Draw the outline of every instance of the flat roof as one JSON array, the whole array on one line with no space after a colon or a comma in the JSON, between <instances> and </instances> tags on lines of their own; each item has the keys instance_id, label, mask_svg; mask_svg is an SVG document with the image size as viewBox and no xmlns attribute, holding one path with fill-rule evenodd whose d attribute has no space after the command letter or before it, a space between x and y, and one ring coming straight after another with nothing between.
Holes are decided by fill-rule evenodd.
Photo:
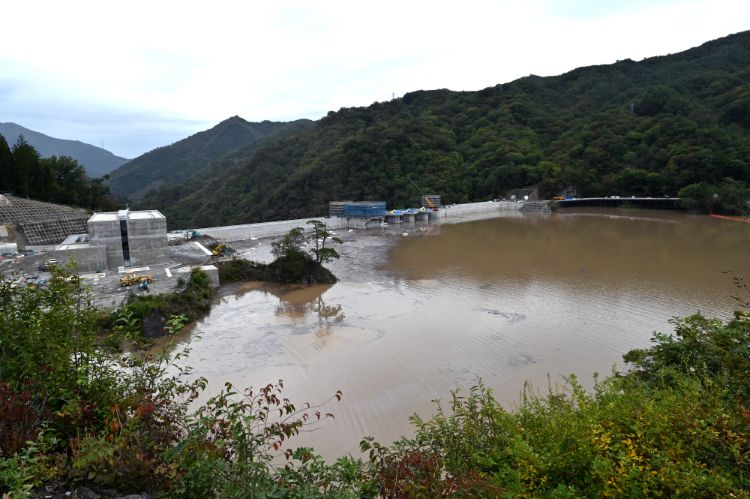
<instances>
[{"instance_id":1,"label":"flat roof","mask_svg":"<svg viewBox=\"0 0 750 499\"><path fill-rule=\"evenodd\" d=\"M127 212L128 219L136 220L149 219L164 219L166 218L162 213L157 210L141 210L137 211L131 211ZM119 213L126 210L122 210L119 212L99 212L95 213L89 218L88 222L119 221Z\"/></svg>"},{"instance_id":2,"label":"flat roof","mask_svg":"<svg viewBox=\"0 0 750 499\"><path fill-rule=\"evenodd\" d=\"M89 240L87 232L82 234L74 234L70 235L60 244L64 245L71 244L85 243Z\"/></svg>"}]
</instances>

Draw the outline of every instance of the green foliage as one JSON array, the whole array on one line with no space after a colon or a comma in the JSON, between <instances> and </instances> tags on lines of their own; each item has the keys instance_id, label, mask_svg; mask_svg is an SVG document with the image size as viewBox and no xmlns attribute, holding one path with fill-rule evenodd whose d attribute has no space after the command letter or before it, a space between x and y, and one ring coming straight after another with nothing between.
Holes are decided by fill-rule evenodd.
<instances>
[{"instance_id":1,"label":"green foliage","mask_svg":"<svg viewBox=\"0 0 750 499\"><path fill-rule=\"evenodd\" d=\"M190 321L190 320L186 315L182 314L176 314L167 319L167 329L170 334L174 334L182 330Z\"/></svg>"},{"instance_id":2,"label":"green foliage","mask_svg":"<svg viewBox=\"0 0 750 499\"><path fill-rule=\"evenodd\" d=\"M573 185L578 195L673 196L683 187L702 182L717 188L727 177L747 185L750 180L750 127L746 126L750 87L750 32L742 32L675 55L582 68L555 77L528 77L472 93L443 90L409 92L402 98L361 108L341 108L301 131L271 140L244 156L239 155L202 185L173 188L180 191L161 205L172 227L192 227L323 216L330 200L384 200L392 207L416 206L421 196L406 178L413 178L426 192L439 193L446 204L491 199L502 196L511 189L539 183L542 195L556 194Z\"/></svg>"},{"instance_id":3,"label":"green foliage","mask_svg":"<svg viewBox=\"0 0 750 499\"><path fill-rule=\"evenodd\" d=\"M592 393L584 389L573 376L567 380L567 388L540 396L527 387L521 406L512 413L506 412L481 383L471 389L466 397L454 392L447 412L439 403L436 415L426 421L413 415L416 437L400 440L387 448L369 438L362 441L383 495L412 497L460 495L475 496L634 497L668 496L745 497L750 486L750 382L750 314L738 311L730 322L707 319L699 315L674 321L675 334L655 334L653 348L629 352L624 358L634 366L628 374L616 374L596 384Z\"/></svg>"},{"instance_id":4,"label":"green foliage","mask_svg":"<svg viewBox=\"0 0 750 499\"><path fill-rule=\"evenodd\" d=\"M675 378L690 377L712 385L721 385L723 392L750 409L750 385L747 380L750 379L750 313L739 310L727 324L719 320L706 318L698 314L685 318L672 320L675 334L655 333L653 340L656 345L646 350L634 350L625 355L625 360L633 364L634 368L633 374L654 384L661 383L672 384Z\"/></svg>"},{"instance_id":5,"label":"green foliage","mask_svg":"<svg viewBox=\"0 0 750 499\"><path fill-rule=\"evenodd\" d=\"M38 152L20 135L11 150L4 138L0 135L0 169L4 172L0 179L0 192L11 192L20 197L29 197L37 200L81 207L107 209L114 207L108 197L109 189L103 185L103 179L99 178L92 179L87 176L84 168L74 159L66 156L41 158Z\"/></svg>"},{"instance_id":6,"label":"green foliage","mask_svg":"<svg viewBox=\"0 0 750 499\"><path fill-rule=\"evenodd\" d=\"M311 220L306 223L313 225L313 231L311 236L306 236L301 227L292 228L288 233L272 243L272 253L276 258L271 264L264 264L240 259L218 262L219 274L221 281L226 282L260 281L309 284L318 283L335 283L337 279L332 273L321 265L339 257L338 253L332 248L326 246L327 240L339 243L342 241L326 230L326 224L317 220ZM310 242L314 245L309 251L314 259L304 252L304 246Z\"/></svg>"},{"instance_id":7,"label":"green foliage","mask_svg":"<svg viewBox=\"0 0 750 499\"><path fill-rule=\"evenodd\" d=\"M112 313L100 313L98 322L102 328L114 332L116 336L110 336L106 342L111 348L117 350L120 346L120 340L126 340L138 348L144 347L148 344L143 335L143 321L156 310L166 319L166 332L170 334L178 332L187 324L200 318L210 310L213 294L207 273L198 268L193 268L189 279L183 282L176 292L156 295L130 295L126 303Z\"/></svg>"},{"instance_id":8,"label":"green foliage","mask_svg":"<svg viewBox=\"0 0 750 499\"><path fill-rule=\"evenodd\" d=\"M689 185L679 191L680 203L683 207L691 211L717 212L729 215L741 215L750 212L750 189L744 183L726 177L718 186L709 185L703 182Z\"/></svg>"},{"instance_id":9,"label":"green foliage","mask_svg":"<svg viewBox=\"0 0 750 499\"><path fill-rule=\"evenodd\" d=\"M12 287L0 277L0 401L0 493L23 497L47 483L84 484L125 493L148 491L171 497L351 497L747 497L750 477L750 313L741 310L726 322L697 315L674 321L674 334L655 333L652 348L630 351L624 358L633 367L625 373L614 373L587 390L573 377L567 378L565 387L540 395L527 385L519 408L507 412L480 381L465 395L454 391L446 410L439 402L434 416L426 420L412 416L415 435L384 446L368 437L360 443L367 460L343 457L329 465L309 448L294 448L290 442L300 432L309 431L328 418L326 404L341 399L341 391L320 405L296 405L283 396L282 382L240 392L230 384L200 407L194 403L207 384L184 367L186 351L154 360L129 357L119 362L100 351L94 341L96 320L83 289L65 283L65 269L56 268L49 290ZM196 273L190 277L196 296L203 297L205 275ZM749 289L739 277L734 281L744 292ZM748 306L747 298L738 298L740 306ZM306 253L297 252L301 257L315 263Z\"/></svg>"},{"instance_id":10,"label":"green foliage","mask_svg":"<svg viewBox=\"0 0 750 499\"><path fill-rule=\"evenodd\" d=\"M126 304L114 316L115 324L123 318L137 320L135 327L139 326L141 321L150 315L155 309L159 309L167 319L181 316L190 321L196 320L210 309L213 294L208 275L199 268L193 268L183 288L174 293L155 295L131 295Z\"/></svg>"},{"instance_id":11,"label":"green foliage","mask_svg":"<svg viewBox=\"0 0 750 499\"><path fill-rule=\"evenodd\" d=\"M326 224L318 220L310 220L306 223L313 226L313 232L309 239L313 242L314 247L309 250L318 264L328 263L334 259L338 259L340 256L336 250L325 245L328 240L342 245L342 240L335 236L326 229Z\"/></svg>"},{"instance_id":12,"label":"green foliage","mask_svg":"<svg viewBox=\"0 0 750 499\"><path fill-rule=\"evenodd\" d=\"M703 182L699 183L691 184L681 189L678 194L680 198L680 205L690 211L700 211L711 212L713 208L716 204L718 199L718 195L713 187Z\"/></svg>"},{"instance_id":13,"label":"green foliage","mask_svg":"<svg viewBox=\"0 0 750 499\"><path fill-rule=\"evenodd\" d=\"M272 242L272 253L277 259L283 257L288 257L296 253L302 252L302 248L308 239L303 233L304 228L298 227L294 227L280 239Z\"/></svg>"},{"instance_id":14,"label":"green foliage","mask_svg":"<svg viewBox=\"0 0 750 499\"><path fill-rule=\"evenodd\" d=\"M4 493L3 498L7 497L12 499L30 497L33 489L40 486L46 481L57 479L62 473L61 460L53 452L58 441L52 432L40 432L37 438L26 442L26 446L6 459L0 458L0 492Z\"/></svg>"},{"instance_id":15,"label":"green foliage","mask_svg":"<svg viewBox=\"0 0 750 499\"><path fill-rule=\"evenodd\" d=\"M288 440L304 430L312 430L324 419L334 417L329 413L323 413L320 406L305 404L300 409L282 396L282 381L275 385L270 384L255 390L249 388L240 394L229 383L219 395L211 399L188 420L188 432L186 438L167 455L178 468L189 470L175 485L175 492L182 497L254 497L268 495L286 497L319 497L325 495L344 497L374 497L374 486L361 479L364 472L363 463L349 458L340 459L331 467L308 448L281 450ZM287 464L275 471L269 470L269 463L278 458L284 458ZM337 392L332 399L341 399L341 393Z\"/></svg>"},{"instance_id":16,"label":"green foliage","mask_svg":"<svg viewBox=\"0 0 750 499\"><path fill-rule=\"evenodd\" d=\"M55 429L67 434L87 425L92 415L79 404L84 399L104 406L112 400L116 374L108 365L109 359L96 348L97 311L92 307L88 294L78 286L72 286L63 279L67 276L65 269L56 267L52 269L53 277L46 288L13 288L10 280L0 277L0 340L0 381L19 391L31 391L30 406L40 413L55 413Z\"/></svg>"},{"instance_id":17,"label":"green foliage","mask_svg":"<svg viewBox=\"0 0 750 499\"><path fill-rule=\"evenodd\" d=\"M220 279L224 282L237 282L256 281L309 284L331 284L337 281L336 277L328 270L305 253L300 251L292 251L288 255L280 257L270 264L266 264L240 259L234 259L217 262Z\"/></svg>"}]
</instances>

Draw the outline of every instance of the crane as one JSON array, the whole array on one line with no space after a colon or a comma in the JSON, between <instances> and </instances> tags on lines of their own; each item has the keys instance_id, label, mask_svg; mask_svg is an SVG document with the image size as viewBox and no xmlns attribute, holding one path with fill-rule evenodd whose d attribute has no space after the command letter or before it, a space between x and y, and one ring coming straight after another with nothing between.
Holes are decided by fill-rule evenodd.
<instances>
[{"instance_id":1,"label":"crane","mask_svg":"<svg viewBox=\"0 0 750 499\"><path fill-rule=\"evenodd\" d=\"M406 177L414 186L420 194L427 204L431 210L435 211L438 209L437 208L432 202L422 191L417 185L410 177L406 176Z\"/></svg>"}]
</instances>

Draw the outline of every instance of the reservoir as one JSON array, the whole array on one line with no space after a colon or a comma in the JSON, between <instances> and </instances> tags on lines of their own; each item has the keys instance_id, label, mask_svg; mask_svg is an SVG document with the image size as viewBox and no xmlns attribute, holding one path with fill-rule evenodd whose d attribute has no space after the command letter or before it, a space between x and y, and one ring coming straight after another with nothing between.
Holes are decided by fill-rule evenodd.
<instances>
[{"instance_id":1,"label":"reservoir","mask_svg":"<svg viewBox=\"0 0 750 499\"><path fill-rule=\"evenodd\" d=\"M593 372L606 376L614 369L623 369L622 355L631 349L649 347L652 331L671 331L670 318L701 312L712 317L728 318L736 307L732 274L748 274L750 225L669 211L596 209L590 208L533 216L512 212L497 217L339 233L341 259L328 265L341 281L332 286L292 286L249 283L223 296L197 328L187 363L209 380L207 394L216 394L227 380L240 388L284 380L284 394L297 404L325 402L339 389L344 392L341 402L330 402L322 409L336 418L291 441L292 445L311 445L327 458L357 452L360 439L368 434L385 443L412 432L408 417L415 412L425 418L434 413L434 398L449 402L451 389L470 387L481 378L508 410L518 404L526 380L538 394L565 383L563 377L574 373L587 387L593 385ZM248 258L269 259L268 240L245 254Z\"/></svg>"}]
</instances>

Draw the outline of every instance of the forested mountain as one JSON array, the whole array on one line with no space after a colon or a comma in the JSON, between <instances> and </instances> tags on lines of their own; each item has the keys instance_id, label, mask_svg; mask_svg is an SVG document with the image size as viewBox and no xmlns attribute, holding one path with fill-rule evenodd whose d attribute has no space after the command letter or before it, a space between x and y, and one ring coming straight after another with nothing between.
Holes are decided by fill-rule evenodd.
<instances>
[{"instance_id":1,"label":"forested mountain","mask_svg":"<svg viewBox=\"0 0 750 499\"><path fill-rule=\"evenodd\" d=\"M512 188L538 184L547 195L572 187L580 195L675 195L683 187L702 182L717 186L729 178L742 187L750 180L750 32L738 33L677 54L576 69L555 77L531 76L476 92L416 91L391 101L331 112L308 130L266 143L243 162L225 171L218 171L197 190L184 190L182 199L173 197L162 207L171 227L193 227L325 215L328 201L341 199L386 200L390 206L416 206L419 195L406 178L410 176L426 191L440 194L446 203L492 199Z\"/></svg>"},{"instance_id":2,"label":"forested mountain","mask_svg":"<svg viewBox=\"0 0 750 499\"><path fill-rule=\"evenodd\" d=\"M172 185L188 181L194 176L202 182L209 176L221 175L221 172L212 172L213 164L227 155L241 148L246 149L243 158L250 157L258 144L273 136L302 129L311 124L307 119L288 123L264 121L259 123L250 123L236 115L205 131L200 132L171 145L155 149L128 162L110 174L109 184L114 194L134 200L139 200L150 191L163 187L170 190ZM218 167L225 167L228 163L220 162Z\"/></svg>"},{"instance_id":3,"label":"forested mountain","mask_svg":"<svg viewBox=\"0 0 750 499\"><path fill-rule=\"evenodd\" d=\"M90 177L101 177L117 168L128 160L113 154L105 149L74 140L57 139L23 127L14 123L0 123L0 135L4 136L8 144L14 144L20 135L24 136L26 142L35 148L41 156L47 158L53 156L66 156L74 159L85 168L86 174Z\"/></svg>"},{"instance_id":4,"label":"forested mountain","mask_svg":"<svg viewBox=\"0 0 750 499\"><path fill-rule=\"evenodd\" d=\"M65 156L53 156L43 159L39 152L20 135L11 148L4 137L0 134L0 193L11 193L19 197L28 197L35 200L91 209L107 210L115 208L109 197L109 190L103 183L103 178L90 178L76 159Z\"/></svg>"}]
</instances>

